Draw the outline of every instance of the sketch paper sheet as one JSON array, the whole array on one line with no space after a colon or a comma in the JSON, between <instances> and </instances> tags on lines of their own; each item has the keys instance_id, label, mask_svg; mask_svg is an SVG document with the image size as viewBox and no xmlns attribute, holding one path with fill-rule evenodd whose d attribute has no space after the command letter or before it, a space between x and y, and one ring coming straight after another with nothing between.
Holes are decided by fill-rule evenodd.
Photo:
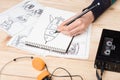
<instances>
[{"instance_id":1,"label":"sketch paper sheet","mask_svg":"<svg viewBox=\"0 0 120 80\"><path fill-rule=\"evenodd\" d=\"M33 0L26 0L16 5L9 9L4 12L0 13L0 28L7 32L10 36L13 36L18 33L22 30L27 26L30 25L35 22L36 22L36 19L33 18L37 18L40 17L41 13L42 15L43 9L44 7L37 2ZM32 23L30 23L29 20L30 18L32 21Z\"/></svg>"}]
</instances>

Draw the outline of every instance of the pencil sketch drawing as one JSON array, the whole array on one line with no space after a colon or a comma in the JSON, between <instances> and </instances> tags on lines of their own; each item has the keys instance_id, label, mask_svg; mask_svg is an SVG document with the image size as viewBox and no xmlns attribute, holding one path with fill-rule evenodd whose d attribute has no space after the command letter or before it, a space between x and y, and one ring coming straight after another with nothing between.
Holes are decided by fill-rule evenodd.
<instances>
[{"instance_id":1,"label":"pencil sketch drawing","mask_svg":"<svg viewBox=\"0 0 120 80\"><path fill-rule=\"evenodd\" d=\"M0 25L3 29L8 30L9 30L14 22L12 19L8 18L7 20L3 21Z\"/></svg>"},{"instance_id":2,"label":"pencil sketch drawing","mask_svg":"<svg viewBox=\"0 0 120 80\"><path fill-rule=\"evenodd\" d=\"M34 27L27 27L26 29L14 37L12 41L11 40L11 45L13 45L17 47L17 46L24 45L25 44L25 40L23 40L27 38L25 37L29 37L28 36L31 32L33 28Z\"/></svg>"},{"instance_id":3,"label":"pencil sketch drawing","mask_svg":"<svg viewBox=\"0 0 120 80\"><path fill-rule=\"evenodd\" d=\"M60 17L54 17L51 15L49 15L49 23L44 33L44 35L45 45L48 41L49 42L56 38L59 33L55 33L56 30L59 24L64 21L64 18Z\"/></svg>"},{"instance_id":4,"label":"pencil sketch drawing","mask_svg":"<svg viewBox=\"0 0 120 80\"><path fill-rule=\"evenodd\" d=\"M15 37L14 40L14 42L13 40L11 44L17 47L19 45L20 47L20 44L24 44L25 43L21 40L23 39L28 36L23 35L19 35Z\"/></svg>"},{"instance_id":5,"label":"pencil sketch drawing","mask_svg":"<svg viewBox=\"0 0 120 80\"><path fill-rule=\"evenodd\" d=\"M28 1L24 3L23 7L25 11L30 12L28 14L32 16L37 16L38 17L43 13L43 9L38 8L37 10L35 3L34 5L31 1Z\"/></svg>"},{"instance_id":6,"label":"pencil sketch drawing","mask_svg":"<svg viewBox=\"0 0 120 80\"><path fill-rule=\"evenodd\" d=\"M21 5L23 6L15 7L19 9L18 13L16 10L16 12L12 12L11 10L10 14L12 15L6 15L6 19L4 19L0 25L1 27L2 28L8 31L10 28L11 30L12 25L16 23L20 23L21 24L27 22L30 17L41 17L39 16L43 13L43 9L42 9L36 5L36 4L31 1L28 1L23 4ZM14 16L15 13L16 16ZM19 12L20 11L22 12Z\"/></svg>"},{"instance_id":7,"label":"pencil sketch drawing","mask_svg":"<svg viewBox=\"0 0 120 80\"><path fill-rule=\"evenodd\" d=\"M68 54L75 54L73 55L78 54L79 50L80 46L79 48L79 43L72 43L67 53Z\"/></svg>"}]
</instances>

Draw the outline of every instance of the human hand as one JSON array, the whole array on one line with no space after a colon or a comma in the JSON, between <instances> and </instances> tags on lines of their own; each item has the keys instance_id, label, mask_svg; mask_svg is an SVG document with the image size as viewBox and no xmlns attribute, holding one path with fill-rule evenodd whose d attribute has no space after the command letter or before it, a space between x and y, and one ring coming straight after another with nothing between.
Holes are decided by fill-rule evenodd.
<instances>
[{"instance_id":1,"label":"human hand","mask_svg":"<svg viewBox=\"0 0 120 80\"><path fill-rule=\"evenodd\" d=\"M71 23L70 25L66 26L65 24L67 23L72 19L79 14L81 13L79 13L76 15L63 22L63 23L59 25L61 26L58 26L57 30L61 32L66 35L72 36L76 36L83 33L92 22L93 22L94 18L94 17L91 11L87 13L80 18Z\"/></svg>"}]
</instances>

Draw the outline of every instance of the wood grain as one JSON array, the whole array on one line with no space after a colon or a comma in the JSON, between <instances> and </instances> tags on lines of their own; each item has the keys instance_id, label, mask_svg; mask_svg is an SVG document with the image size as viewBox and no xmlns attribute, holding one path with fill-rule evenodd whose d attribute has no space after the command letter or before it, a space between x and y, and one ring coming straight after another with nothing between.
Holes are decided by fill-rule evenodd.
<instances>
[{"instance_id":1,"label":"wood grain","mask_svg":"<svg viewBox=\"0 0 120 80\"><path fill-rule=\"evenodd\" d=\"M119 23L120 17L120 0L116 0L118 1L112 6L102 15L100 17L97 21L93 23L93 25L91 35L90 52L89 59L85 60L80 60L70 59L51 57L46 57L35 55L29 52L21 50L11 47L6 46L7 43L11 37L5 32L2 30L0 30L0 67L1 69L3 65L14 58L22 56L33 56L42 58L48 66L50 72L52 72L55 68L59 67L63 67L67 69L70 73L74 75L74 74L81 75L84 79L85 80L97 80L96 77L95 73L94 62L101 34L103 28L111 29L120 30L120 21ZM36 80L37 75L38 75L43 71L36 71L36 70L32 68L31 61L32 60L25 60L27 61L22 60L22 61L10 64L2 73L1 78L1 80ZM40 4L47 6L56 8L70 11L77 12L81 10L91 3L94 0L38 0ZM0 0L0 12L2 12L8 9L23 0ZM104 77L103 75L103 80L120 80L120 74L118 73L106 71ZM59 74L64 74L64 72L60 71ZM78 78L74 78L74 80L81 80ZM55 79L57 80L61 80L64 78L58 78L60 79ZM67 80L69 80L68 78Z\"/></svg>"}]
</instances>

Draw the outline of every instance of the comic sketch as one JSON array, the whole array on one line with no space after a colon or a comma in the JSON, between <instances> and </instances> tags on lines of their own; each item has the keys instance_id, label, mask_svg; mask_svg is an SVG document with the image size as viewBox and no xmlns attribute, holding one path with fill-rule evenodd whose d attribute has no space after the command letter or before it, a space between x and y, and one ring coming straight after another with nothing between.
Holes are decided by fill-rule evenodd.
<instances>
[{"instance_id":1,"label":"comic sketch","mask_svg":"<svg viewBox=\"0 0 120 80\"><path fill-rule=\"evenodd\" d=\"M79 43L72 43L67 53L68 54L78 54L79 50Z\"/></svg>"},{"instance_id":2,"label":"comic sketch","mask_svg":"<svg viewBox=\"0 0 120 80\"><path fill-rule=\"evenodd\" d=\"M23 23L27 22L28 18L30 15L21 15L14 18L12 17L9 17L0 24L1 27L8 31L12 26L13 24L19 22L19 23Z\"/></svg>"},{"instance_id":3,"label":"comic sketch","mask_svg":"<svg viewBox=\"0 0 120 80\"><path fill-rule=\"evenodd\" d=\"M15 23L20 22L18 23L23 23L27 22L28 16L26 15L21 15L23 16L19 16L14 18L9 17L0 24L1 28L2 28L8 31L10 28L11 30L12 25Z\"/></svg>"},{"instance_id":4,"label":"comic sketch","mask_svg":"<svg viewBox=\"0 0 120 80\"><path fill-rule=\"evenodd\" d=\"M0 26L2 28L6 30L7 31L9 31L11 28L12 30L13 24L18 23L23 24L21 23L26 23L29 19L31 17L41 17L39 16L43 13L43 9L41 9L41 7L35 4L38 4L36 3L31 1L27 1L25 2L21 5L12 9L8 11L7 10L8 15L5 15L5 17L3 21L1 21Z\"/></svg>"},{"instance_id":5,"label":"comic sketch","mask_svg":"<svg viewBox=\"0 0 120 80\"><path fill-rule=\"evenodd\" d=\"M64 18L60 17L54 17L51 15L49 15L49 21L50 21L44 33L44 36L45 44L50 41L56 38L59 33L55 33L56 30L59 24L64 21Z\"/></svg>"},{"instance_id":6,"label":"comic sketch","mask_svg":"<svg viewBox=\"0 0 120 80\"><path fill-rule=\"evenodd\" d=\"M27 22L27 21L30 16L29 14L25 14L27 15L22 15L15 18L17 19L16 22L21 22L22 23Z\"/></svg>"},{"instance_id":7,"label":"comic sketch","mask_svg":"<svg viewBox=\"0 0 120 80\"><path fill-rule=\"evenodd\" d=\"M43 9L38 8L38 10L35 5L36 4L34 4L30 1L28 1L24 3L23 7L25 11L29 12L29 15L33 16L31 15L35 16L39 16L43 13Z\"/></svg>"},{"instance_id":8,"label":"comic sketch","mask_svg":"<svg viewBox=\"0 0 120 80\"><path fill-rule=\"evenodd\" d=\"M18 36L14 38L14 42L13 40L11 44L17 47L19 45L22 43L22 44L25 43L21 40L23 39L28 36L22 35L18 35Z\"/></svg>"},{"instance_id":9,"label":"comic sketch","mask_svg":"<svg viewBox=\"0 0 120 80\"><path fill-rule=\"evenodd\" d=\"M31 10L36 6L30 2L32 1L28 1L24 3L23 6L24 9L29 11L30 10Z\"/></svg>"},{"instance_id":10,"label":"comic sketch","mask_svg":"<svg viewBox=\"0 0 120 80\"><path fill-rule=\"evenodd\" d=\"M22 45L20 44L24 45L25 43L24 39L26 39L26 38L30 33L32 31L33 27L29 27L31 28L27 27L26 29L14 37L15 38L11 41L11 45L17 46L15 47Z\"/></svg>"},{"instance_id":11,"label":"comic sketch","mask_svg":"<svg viewBox=\"0 0 120 80\"><path fill-rule=\"evenodd\" d=\"M0 25L3 29L8 30L9 30L14 22L12 19L8 18L7 20L3 21Z\"/></svg>"}]
</instances>

